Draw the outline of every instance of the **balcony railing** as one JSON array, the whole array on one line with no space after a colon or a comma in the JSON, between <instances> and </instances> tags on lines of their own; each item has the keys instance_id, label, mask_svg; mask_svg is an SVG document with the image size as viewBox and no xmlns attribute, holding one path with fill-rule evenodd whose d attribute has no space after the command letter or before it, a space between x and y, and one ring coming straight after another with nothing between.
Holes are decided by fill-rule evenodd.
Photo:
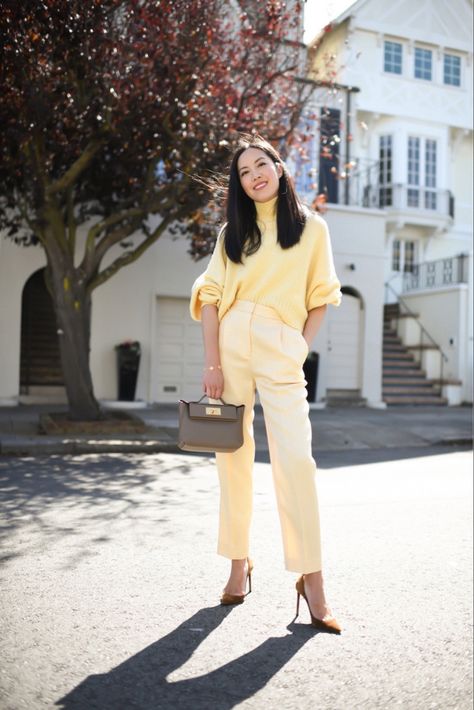
<instances>
[{"instance_id":1,"label":"balcony railing","mask_svg":"<svg viewBox=\"0 0 474 710\"><path fill-rule=\"evenodd\" d=\"M467 283L468 279L468 256L464 254L456 256L423 263L413 266L413 272L403 274L403 284L402 289L403 293L434 288L463 283Z\"/></svg>"},{"instance_id":2,"label":"balcony railing","mask_svg":"<svg viewBox=\"0 0 474 710\"><path fill-rule=\"evenodd\" d=\"M427 218L436 217L454 218L454 197L450 191L446 190L395 183L381 185L379 181L380 171L379 161L362 158L353 158L348 166L344 167L335 165L331 168L326 187L319 180L318 190L325 192L330 203L407 212L415 216ZM305 195L306 199L315 198L316 179L307 179L305 184L298 185L299 191ZM308 176L315 172L307 169Z\"/></svg>"},{"instance_id":3,"label":"balcony railing","mask_svg":"<svg viewBox=\"0 0 474 710\"><path fill-rule=\"evenodd\" d=\"M380 207L403 211L422 212L454 218L454 198L449 190L440 190L432 188L413 186L397 183L398 184L378 185L378 201Z\"/></svg>"}]
</instances>

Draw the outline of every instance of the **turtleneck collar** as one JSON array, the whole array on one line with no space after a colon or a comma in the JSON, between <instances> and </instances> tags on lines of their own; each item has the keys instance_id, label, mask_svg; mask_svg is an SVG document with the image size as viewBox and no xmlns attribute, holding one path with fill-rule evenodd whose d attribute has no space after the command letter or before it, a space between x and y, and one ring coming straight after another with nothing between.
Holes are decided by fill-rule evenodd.
<instances>
[{"instance_id":1,"label":"turtleneck collar","mask_svg":"<svg viewBox=\"0 0 474 710\"><path fill-rule=\"evenodd\" d=\"M276 217L277 207L278 195L273 198L265 202L260 202L254 201L256 209L257 215L257 220L264 222L267 221L272 221Z\"/></svg>"}]
</instances>

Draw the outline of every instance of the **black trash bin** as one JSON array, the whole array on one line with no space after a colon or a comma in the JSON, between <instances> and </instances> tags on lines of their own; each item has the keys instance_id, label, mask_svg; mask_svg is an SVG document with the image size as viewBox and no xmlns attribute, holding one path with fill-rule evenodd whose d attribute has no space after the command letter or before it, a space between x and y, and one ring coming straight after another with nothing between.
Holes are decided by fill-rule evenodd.
<instances>
[{"instance_id":1,"label":"black trash bin","mask_svg":"<svg viewBox=\"0 0 474 710\"><path fill-rule=\"evenodd\" d=\"M309 402L315 402L316 399L319 359L319 353L312 351L310 351L303 365L303 369L306 381L307 381L307 398Z\"/></svg>"},{"instance_id":2,"label":"black trash bin","mask_svg":"<svg viewBox=\"0 0 474 710\"><path fill-rule=\"evenodd\" d=\"M118 377L118 397L119 401L133 401L135 397L136 386L138 374L141 352L139 341L130 341L116 346L117 355Z\"/></svg>"}]
</instances>

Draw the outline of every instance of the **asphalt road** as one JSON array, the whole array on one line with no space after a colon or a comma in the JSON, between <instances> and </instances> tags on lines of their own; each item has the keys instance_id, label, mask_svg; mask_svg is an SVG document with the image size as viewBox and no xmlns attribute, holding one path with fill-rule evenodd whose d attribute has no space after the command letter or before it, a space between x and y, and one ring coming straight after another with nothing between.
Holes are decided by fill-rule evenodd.
<instances>
[{"instance_id":1,"label":"asphalt road","mask_svg":"<svg viewBox=\"0 0 474 710\"><path fill-rule=\"evenodd\" d=\"M472 452L424 448L390 453L390 460L378 460L376 453L333 453L318 457L318 484L323 532L324 573L328 601L345 630L341 636L313 632L306 607L294 622L296 575L284 571L279 526L269 464L259 461L255 467L255 506L252 533L254 562L253 590L242 606L221 608L217 602L227 574L228 562L215 554L217 524L218 486L212 458L183 455L98 455L0 460L1 564L0 710L55 708L89 710L225 710L235 708L298 710L447 709L467 710L472 704Z\"/></svg>"}]
</instances>

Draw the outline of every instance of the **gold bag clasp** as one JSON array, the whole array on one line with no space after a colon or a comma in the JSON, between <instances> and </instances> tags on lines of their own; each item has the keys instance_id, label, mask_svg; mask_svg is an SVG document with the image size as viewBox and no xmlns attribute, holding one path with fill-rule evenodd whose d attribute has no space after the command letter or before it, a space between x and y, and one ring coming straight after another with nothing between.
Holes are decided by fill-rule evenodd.
<instances>
[{"instance_id":1,"label":"gold bag clasp","mask_svg":"<svg viewBox=\"0 0 474 710\"><path fill-rule=\"evenodd\" d=\"M221 408L217 407L206 407L206 415L213 415L220 416L221 414Z\"/></svg>"}]
</instances>

